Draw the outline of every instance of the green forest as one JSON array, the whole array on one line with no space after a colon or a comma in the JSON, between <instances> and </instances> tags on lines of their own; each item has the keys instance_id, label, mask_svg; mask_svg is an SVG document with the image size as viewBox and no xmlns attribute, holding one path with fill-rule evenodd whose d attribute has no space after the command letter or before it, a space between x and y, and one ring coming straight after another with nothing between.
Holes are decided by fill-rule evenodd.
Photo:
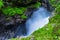
<instances>
[{"instance_id":1,"label":"green forest","mask_svg":"<svg viewBox=\"0 0 60 40\"><path fill-rule=\"evenodd\" d=\"M46 26L36 31L30 36L26 38L11 38L11 40L60 40L60 0L49 0L51 6L55 8L53 12L51 13L53 14L51 18L49 19L49 23L46 25L44 25ZM9 16L7 17L14 16L17 14L21 16L21 18L23 21L27 19L26 13L25 15L24 12L25 12L29 9L27 9L28 7L31 8L39 8L41 6L41 2L40 4L39 0L34 4L28 5L27 7L26 3L27 4L32 1L27 0L27 2L25 3L21 0L17 1L20 2L22 5L22 1L25 6L23 6L19 7L14 4L14 0L10 2L9 1L9 0L5 1L7 2L8 1L9 3L11 5L4 5L5 2L2 0L0 0L0 11L2 11L4 15ZM6 20L9 20L9 18L6 18ZM12 5L13 5L13 6L12 7Z\"/></svg>"}]
</instances>

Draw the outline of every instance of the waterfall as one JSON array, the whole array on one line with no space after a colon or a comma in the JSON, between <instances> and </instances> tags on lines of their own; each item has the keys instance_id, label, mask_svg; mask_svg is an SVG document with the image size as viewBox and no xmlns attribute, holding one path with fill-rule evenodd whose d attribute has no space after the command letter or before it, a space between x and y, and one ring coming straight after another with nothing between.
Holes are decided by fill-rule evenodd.
<instances>
[{"instance_id":1,"label":"waterfall","mask_svg":"<svg viewBox=\"0 0 60 40\"><path fill-rule=\"evenodd\" d=\"M17 31L16 35L20 36L21 38L21 36L26 37L30 36L33 32L43 27L47 24L48 24L49 20L50 15L51 17L51 12L49 12L46 8L42 7L40 7L40 8L32 13L31 17L27 20L25 24L20 25L20 26L17 30Z\"/></svg>"},{"instance_id":2,"label":"waterfall","mask_svg":"<svg viewBox=\"0 0 60 40\"><path fill-rule=\"evenodd\" d=\"M50 14L51 16L51 13L43 7L40 7L37 11L33 12L33 13L30 19L27 20L26 24L27 32L27 36L31 35L32 33L40 28L44 27L47 23L48 25Z\"/></svg>"}]
</instances>

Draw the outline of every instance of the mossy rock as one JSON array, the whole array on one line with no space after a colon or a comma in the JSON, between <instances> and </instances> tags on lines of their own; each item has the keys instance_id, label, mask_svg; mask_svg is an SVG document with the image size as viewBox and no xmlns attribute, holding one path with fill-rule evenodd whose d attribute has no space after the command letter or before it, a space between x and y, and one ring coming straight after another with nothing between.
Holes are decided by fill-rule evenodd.
<instances>
[{"instance_id":1,"label":"mossy rock","mask_svg":"<svg viewBox=\"0 0 60 40\"><path fill-rule=\"evenodd\" d=\"M38 2L39 0L33 0L33 1L32 0L19 0L17 1L17 0L2 0L0 1L0 7L4 15L6 15L6 16L14 16L14 15L19 14L20 16L23 15L25 11L27 10L28 7L30 7L30 8L39 8L41 4L40 4L40 2ZM18 7L17 4L22 5ZM28 4L31 4L31 5L28 5ZM22 7L23 4L23 7ZM15 3L17 3L15 4ZM32 3L31 3L32 2ZM15 6L14 6L15 5Z\"/></svg>"},{"instance_id":2,"label":"mossy rock","mask_svg":"<svg viewBox=\"0 0 60 40\"><path fill-rule=\"evenodd\" d=\"M41 4L40 3L38 0L35 1L35 0L32 1L32 0L29 1L29 0L25 0L25 1L24 0L0 0L0 12L2 13L0 15L2 16L3 15L3 18L0 17L2 19L4 19L1 21L1 24L2 22L5 22L3 23L4 26L4 23L6 23L7 22L7 23L10 23L10 21L14 21L15 22L15 24L17 24L16 21L18 20L19 22L21 21L22 22L22 21L26 21L26 19L28 19L27 13L28 11L31 12L31 11L28 10L30 7L31 9L36 9L40 7ZM23 6L20 6L18 7L16 4L23 5ZM6 19L9 19L10 20L9 22L7 22L7 20ZM14 16L18 15L17 17ZM26 2L25 4L24 2ZM28 4L30 4L29 6ZM28 14L30 15L29 13ZM15 3L17 3L15 4ZM14 6L14 5L16 5ZM32 2L32 3L31 3ZM32 10L33 11L33 10ZM19 17L18 16L19 16ZM17 17L18 17L18 18ZM11 19L11 20L10 19ZM14 24L14 23L13 24Z\"/></svg>"}]
</instances>

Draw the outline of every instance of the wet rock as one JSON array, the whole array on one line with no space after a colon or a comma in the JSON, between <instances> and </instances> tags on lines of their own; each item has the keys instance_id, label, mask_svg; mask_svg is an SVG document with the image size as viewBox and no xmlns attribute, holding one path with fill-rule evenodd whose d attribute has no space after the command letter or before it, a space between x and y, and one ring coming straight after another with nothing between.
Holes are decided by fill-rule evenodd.
<instances>
[{"instance_id":1,"label":"wet rock","mask_svg":"<svg viewBox=\"0 0 60 40\"><path fill-rule=\"evenodd\" d=\"M21 19L20 15L15 15L15 17L14 15L15 20L16 23L20 23L24 20L22 19Z\"/></svg>"},{"instance_id":2,"label":"wet rock","mask_svg":"<svg viewBox=\"0 0 60 40\"><path fill-rule=\"evenodd\" d=\"M30 0L3 0L5 3L5 5L9 6L7 5L14 6L26 6L36 3L37 1L41 1L39 0L32 0L34 1Z\"/></svg>"},{"instance_id":3,"label":"wet rock","mask_svg":"<svg viewBox=\"0 0 60 40\"><path fill-rule=\"evenodd\" d=\"M26 20L21 19L20 15L16 15L12 17L10 16L6 16L2 13L0 13L0 38L4 38L3 37L6 39L7 38L11 38L16 34L14 34L16 30L20 24L21 23L25 21Z\"/></svg>"}]
</instances>

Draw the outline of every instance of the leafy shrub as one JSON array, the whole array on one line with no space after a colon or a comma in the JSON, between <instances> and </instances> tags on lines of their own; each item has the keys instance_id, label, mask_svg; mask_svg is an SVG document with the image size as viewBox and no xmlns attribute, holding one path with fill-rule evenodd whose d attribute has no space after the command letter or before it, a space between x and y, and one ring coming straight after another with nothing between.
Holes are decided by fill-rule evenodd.
<instances>
[{"instance_id":1,"label":"leafy shrub","mask_svg":"<svg viewBox=\"0 0 60 40\"><path fill-rule=\"evenodd\" d=\"M4 5L2 0L0 0L0 10L1 8L1 7L5 6Z\"/></svg>"},{"instance_id":2,"label":"leafy shrub","mask_svg":"<svg viewBox=\"0 0 60 40\"><path fill-rule=\"evenodd\" d=\"M8 16L14 16L15 14L19 14L19 15L23 14L26 10L27 9L23 7L17 8L18 7L12 8L13 7L9 7L2 9L3 13Z\"/></svg>"},{"instance_id":3,"label":"leafy shrub","mask_svg":"<svg viewBox=\"0 0 60 40\"><path fill-rule=\"evenodd\" d=\"M38 8L42 5L41 4L40 2L36 2L36 3L29 6L27 7Z\"/></svg>"},{"instance_id":4,"label":"leafy shrub","mask_svg":"<svg viewBox=\"0 0 60 40\"><path fill-rule=\"evenodd\" d=\"M28 17L24 15L21 16L22 19L26 19Z\"/></svg>"},{"instance_id":5,"label":"leafy shrub","mask_svg":"<svg viewBox=\"0 0 60 40\"><path fill-rule=\"evenodd\" d=\"M33 0L17 0L19 1L15 0L0 0L0 8L1 8L3 9L1 9L4 15L9 16L16 16L14 15L19 14L21 17L22 18L24 19L27 18L24 14L24 13L27 9L28 7L33 8L39 8L40 6L40 2L37 1L39 0L34 1L36 0L31 1ZM23 4L27 4L26 5L32 2L37 2L34 4L32 4L25 7L21 7L19 6L18 8L17 5L14 3L18 2L19 4L22 3L21 6ZM4 8L2 8L2 7L3 7Z\"/></svg>"}]
</instances>

